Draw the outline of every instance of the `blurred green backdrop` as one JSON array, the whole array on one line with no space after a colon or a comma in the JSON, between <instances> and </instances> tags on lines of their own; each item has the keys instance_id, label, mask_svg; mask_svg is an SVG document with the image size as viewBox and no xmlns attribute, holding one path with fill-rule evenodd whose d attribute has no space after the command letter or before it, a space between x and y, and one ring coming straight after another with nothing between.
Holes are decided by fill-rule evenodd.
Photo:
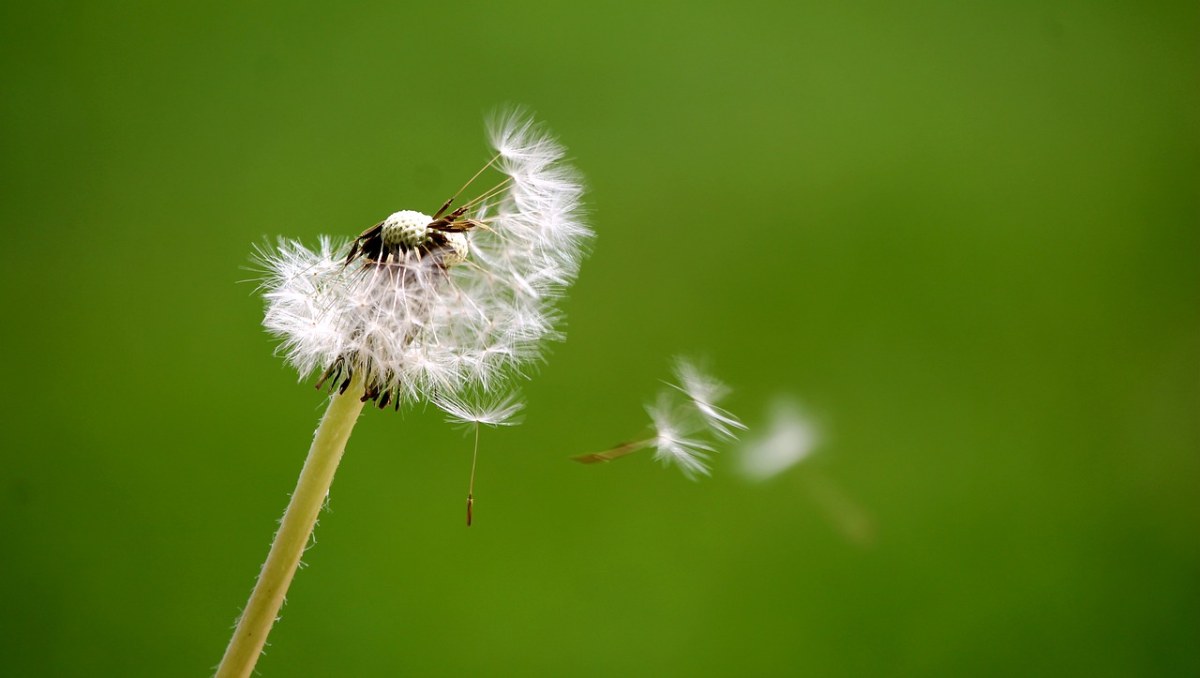
<instances>
[{"instance_id":1,"label":"blurred green backdrop","mask_svg":"<svg viewBox=\"0 0 1200 678\"><path fill-rule=\"evenodd\" d=\"M474 528L461 525L471 443L433 411L365 415L354 435L322 522L259 668L262 676L1197 675L1200 671L1200 7L1195 3L1051 2L539 4L103 3L6 3L0 13L4 343L0 673L13 676L205 676L218 661L297 475L323 400L273 356L246 267L252 244L277 235L355 234L397 208L432 210L487 158L481 119L498 104L525 103L552 126L587 176L597 243L567 306L569 336L528 385L526 425L484 434ZM730 452L718 458L713 479L694 484L640 456L593 468L566 461L638 433L642 409L678 352L704 355L737 390L728 405L754 426L775 393L793 394L820 416L827 436L812 461L762 485L740 481ZM816 489L831 488L869 525L869 537L847 531Z\"/></svg>"}]
</instances>

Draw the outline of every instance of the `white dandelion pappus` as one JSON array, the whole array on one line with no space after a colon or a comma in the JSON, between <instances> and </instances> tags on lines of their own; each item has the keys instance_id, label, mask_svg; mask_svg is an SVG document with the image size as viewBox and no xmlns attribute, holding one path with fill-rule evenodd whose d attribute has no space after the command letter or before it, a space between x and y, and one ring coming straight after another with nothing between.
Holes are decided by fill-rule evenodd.
<instances>
[{"instance_id":1,"label":"white dandelion pappus","mask_svg":"<svg viewBox=\"0 0 1200 678\"><path fill-rule=\"evenodd\" d=\"M560 338L555 302L575 279L591 231L581 218L582 187L574 169L563 162L564 149L534 121L519 113L507 113L490 122L490 137L497 154L488 165L506 176L499 184L450 211L451 199L432 215L410 210L397 211L347 244L323 237L315 251L289 239L257 257L267 272L262 285L266 302L265 327L280 340L279 350L304 378L321 373L321 381L344 393L355 373L363 377L364 397L382 407L475 389L486 393L500 389L527 364L539 358L544 340Z\"/></svg>"},{"instance_id":2,"label":"white dandelion pappus","mask_svg":"<svg viewBox=\"0 0 1200 678\"><path fill-rule=\"evenodd\" d=\"M711 474L708 464L709 454L716 451L713 446L697 438L689 437L699 428L694 416L675 402L670 393L663 392L657 402L645 408L652 419L655 435L652 443L656 450L654 458L665 465L674 463L688 479L695 479L699 476Z\"/></svg>"},{"instance_id":3,"label":"white dandelion pappus","mask_svg":"<svg viewBox=\"0 0 1200 678\"><path fill-rule=\"evenodd\" d=\"M431 401L445 412L447 422L460 425L512 426L520 423L520 411L524 408L524 404L514 392L505 395L487 396L482 395L457 397L447 394L436 394Z\"/></svg>"},{"instance_id":4,"label":"white dandelion pappus","mask_svg":"<svg viewBox=\"0 0 1200 678\"><path fill-rule=\"evenodd\" d=\"M787 396L777 396L772 403L768 420L760 435L745 442L739 449L739 471L748 480L759 482L772 478L803 462L811 456L822 438L816 426L797 401Z\"/></svg>"},{"instance_id":5,"label":"white dandelion pappus","mask_svg":"<svg viewBox=\"0 0 1200 678\"><path fill-rule=\"evenodd\" d=\"M686 395L692 402L710 428L719 436L728 439L736 439L734 429L745 430L746 426L736 417L715 404L729 393L729 388L717 379L705 373L694 363L684 358L677 358L675 365L675 374L681 383L675 387Z\"/></svg>"}]
</instances>

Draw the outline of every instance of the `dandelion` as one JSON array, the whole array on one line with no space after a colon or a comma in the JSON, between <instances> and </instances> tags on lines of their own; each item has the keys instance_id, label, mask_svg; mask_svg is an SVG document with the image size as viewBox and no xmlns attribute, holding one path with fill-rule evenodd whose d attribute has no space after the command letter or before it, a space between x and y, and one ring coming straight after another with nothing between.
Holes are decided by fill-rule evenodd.
<instances>
[{"instance_id":1,"label":"dandelion","mask_svg":"<svg viewBox=\"0 0 1200 678\"><path fill-rule=\"evenodd\" d=\"M729 389L687 359L676 359L675 373L681 384L668 384L653 403L646 407L654 433L651 437L621 444L608 450L572 457L578 462L587 464L605 462L648 448L655 449L654 458L663 464L677 466L686 477L693 479L711 474L708 463L710 455L716 452L715 439L731 440L736 438L735 431L747 428L737 417L716 405L717 401L728 393Z\"/></svg>"},{"instance_id":2,"label":"dandelion","mask_svg":"<svg viewBox=\"0 0 1200 678\"><path fill-rule=\"evenodd\" d=\"M471 400L467 394L493 395L510 389L526 365L539 359L545 341L561 338L555 304L575 278L591 232L581 217L581 183L573 168L564 162L564 149L539 125L518 111L497 116L488 123L494 157L449 200L431 214L410 210L397 211L352 239L322 237L313 250L294 240L280 240L274 248L260 248L255 256L264 273L261 287L266 303L264 327L280 341L278 351L305 379L315 377L318 388L328 388L332 396L262 571L216 674L220 676L248 676L253 669L310 536L355 421L368 401L381 409L419 402L433 402L455 422L492 425L511 424L521 404L514 398ZM456 207L458 197L489 169L502 175L497 182Z\"/></svg>"}]
</instances>

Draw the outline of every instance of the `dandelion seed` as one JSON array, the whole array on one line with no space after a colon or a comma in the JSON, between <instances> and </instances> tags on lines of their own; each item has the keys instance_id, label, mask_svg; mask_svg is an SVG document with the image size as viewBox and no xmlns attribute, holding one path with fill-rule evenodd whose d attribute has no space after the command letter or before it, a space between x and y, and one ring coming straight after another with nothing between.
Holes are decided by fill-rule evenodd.
<instances>
[{"instance_id":1,"label":"dandelion seed","mask_svg":"<svg viewBox=\"0 0 1200 678\"><path fill-rule=\"evenodd\" d=\"M587 464L605 462L648 448L655 448L654 458L665 465L676 465L690 480L711 474L708 460L717 450L712 437L728 440L736 438L735 429L742 430L747 428L732 414L715 406L715 401L727 394L728 388L686 360L678 359L676 363L676 375L680 378L682 385L669 384L646 409L654 434L648 438L622 444L604 451L572 457L576 461Z\"/></svg>"},{"instance_id":2,"label":"dandelion seed","mask_svg":"<svg viewBox=\"0 0 1200 678\"><path fill-rule=\"evenodd\" d=\"M448 422L472 427L474 431L474 441L466 507L466 526L471 527L473 520L475 474L479 448L480 426L484 425L493 427L514 425L519 423L518 414L525 405L514 394L489 397L477 395L473 398L439 395L434 397L433 401L446 412Z\"/></svg>"},{"instance_id":3,"label":"dandelion seed","mask_svg":"<svg viewBox=\"0 0 1200 678\"><path fill-rule=\"evenodd\" d=\"M771 478L806 460L813 452L819 440L818 432L799 404L789 397L778 397L773 401L766 424L761 435L746 441L739 450L739 470L744 477L753 481L763 481Z\"/></svg>"}]
</instances>

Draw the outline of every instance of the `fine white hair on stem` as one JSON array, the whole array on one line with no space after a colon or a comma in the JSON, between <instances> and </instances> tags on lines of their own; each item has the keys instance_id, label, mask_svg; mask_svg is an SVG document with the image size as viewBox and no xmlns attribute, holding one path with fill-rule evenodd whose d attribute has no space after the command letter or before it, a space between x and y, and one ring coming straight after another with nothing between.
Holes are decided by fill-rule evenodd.
<instances>
[{"instance_id":1,"label":"fine white hair on stem","mask_svg":"<svg viewBox=\"0 0 1200 678\"><path fill-rule=\"evenodd\" d=\"M264 273L261 286L266 302L265 327L280 340L279 351L304 379L315 374L332 389L344 390L355 373L364 375L365 398L382 407L472 391L488 393L509 389L512 378L522 376L526 366L539 360L545 341L561 339L561 316L555 305L576 277L591 233L581 214L582 185L576 171L564 162L565 150L543 128L522 111L508 111L492 117L488 132L496 154L484 169L503 176L495 181L481 170L475 195L430 215L408 209L396 212L352 241L322 237L314 250L292 240L281 240L273 247L259 249L256 258Z\"/></svg>"}]
</instances>

